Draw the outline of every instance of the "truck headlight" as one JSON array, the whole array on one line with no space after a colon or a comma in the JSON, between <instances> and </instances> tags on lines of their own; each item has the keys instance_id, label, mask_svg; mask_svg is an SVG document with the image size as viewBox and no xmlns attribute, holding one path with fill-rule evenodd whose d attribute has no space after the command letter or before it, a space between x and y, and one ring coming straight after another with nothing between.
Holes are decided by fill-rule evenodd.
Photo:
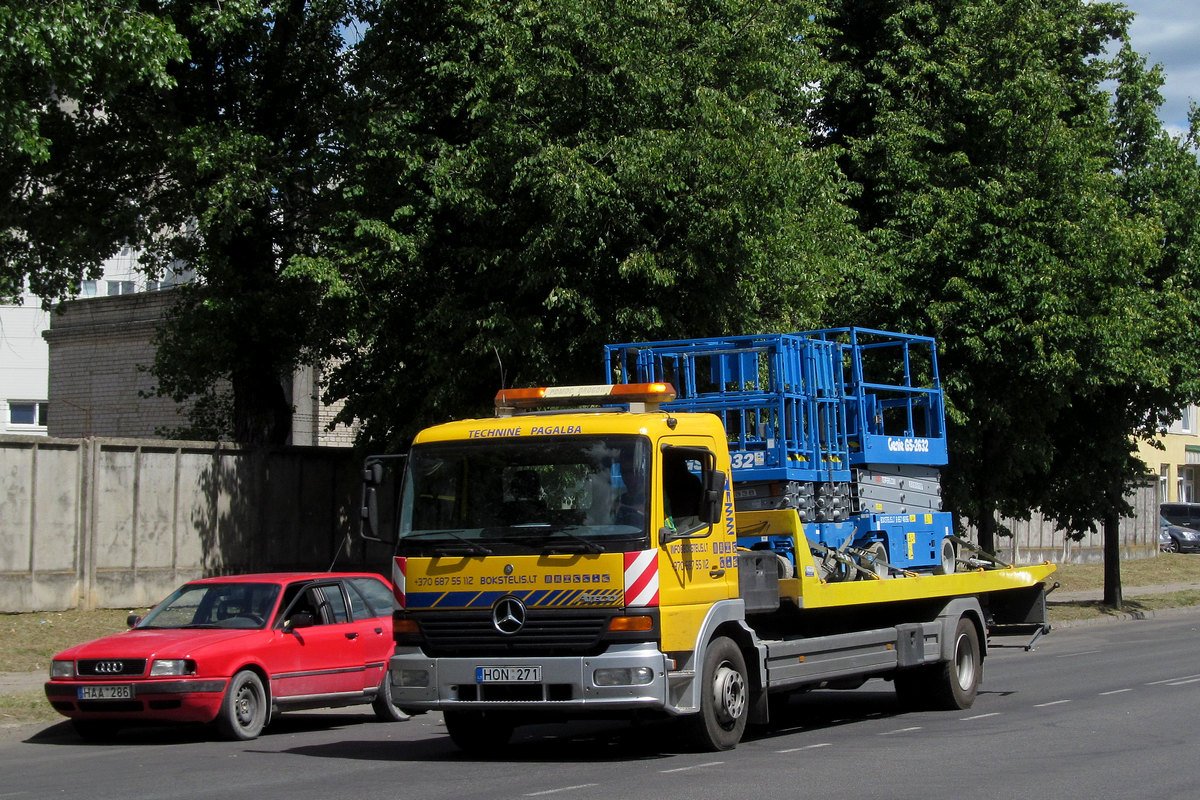
<instances>
[{"instance_id":1,"label":"truck headlight","mask_svg":"<svg viewBox=\"0 0 1200 800\"><path fill-rule=\"evenodd\" d=\"M654 673L650 667L636 667L634 668L601 668L594 671L593 678L594 684L599 687L607 687L641 685L646 685L652 682Z\"/></svg>"},{"instance_id":2,"label":"truck headlight","mask_svg":"<svg viewBox=\"0 0 1200 800\"><path fill-rule=\"evenodd\" d=\"M153 661L150 672L150 677L173 676L182 676L195 674L196 670L195 662L189 659L157 659Z\"/></svg>"},{"instance_id":3,"label":"truck headlight","mask_svg":"<svg viewBox=\"0 0 1200 800\"><path fill-rule=\"evenodd\" d=\"M50 672L51 679L70 679L75 677L74 665L74 661L54 660L51 665Z\"/></svg>"}]
</instances>

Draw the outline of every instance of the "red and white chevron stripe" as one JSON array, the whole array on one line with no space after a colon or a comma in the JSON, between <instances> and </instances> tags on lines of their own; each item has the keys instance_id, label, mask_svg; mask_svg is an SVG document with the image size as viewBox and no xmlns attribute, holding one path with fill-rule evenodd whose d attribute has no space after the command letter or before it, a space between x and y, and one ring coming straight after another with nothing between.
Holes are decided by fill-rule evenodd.
<instances>
[{"instance_id":1,"label":"red and white chevron stripe","mask_svg":"<svg viewBox=\"0 0 1200 800\"><path fill-rule=\"evenodd\" d=\"M397 556L394 560L392 571L393 593L399 608L406 608L406 558Z\"/></svg>"},{"instance_id":2,"label":"red and white chevron stripe","mask_svg":"<svg viewBox=\"0 0 1200 800\"><path fill-rule=\"evenodd\" d=\"M657 567L658 553L655 549L645 551L624 553L624 571L625 603L626 607L654 607L659 605L659 579Z\"/></svg>"}]
</instances>

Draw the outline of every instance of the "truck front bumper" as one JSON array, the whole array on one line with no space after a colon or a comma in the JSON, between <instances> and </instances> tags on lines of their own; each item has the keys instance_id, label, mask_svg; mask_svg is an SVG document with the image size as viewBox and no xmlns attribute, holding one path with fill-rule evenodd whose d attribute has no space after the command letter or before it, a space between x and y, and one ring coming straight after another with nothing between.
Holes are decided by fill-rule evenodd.
<instances>
[{"instance_id":1,"label":"truck front bumper","mask_svg":"<svg viewBox=\"0 0 1200 800\"><path fill-rule=\"evenodd\" d=\"M401 708L417 710L524 708L548 711L667 710L669 661L653 644L614 645L600 655L577 657L430 658L418 649L398 649L390 662L393 702ZM496 668L505 668L510 681L493 680L499 672Z\"/></svg>"}]
</instances>

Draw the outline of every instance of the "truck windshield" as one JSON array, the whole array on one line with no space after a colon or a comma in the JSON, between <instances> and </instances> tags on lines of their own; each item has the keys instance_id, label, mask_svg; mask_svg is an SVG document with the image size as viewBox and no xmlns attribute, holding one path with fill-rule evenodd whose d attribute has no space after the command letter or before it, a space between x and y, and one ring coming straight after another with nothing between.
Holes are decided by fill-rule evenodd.
<instances>
[{"instance_id":1,"label":"truck windshield","mask_svg":"<svg viewBox=\"0 0 1200 800\"><path fill-rule=\"evenodd\" d=\"M399 551L411 555L459 555L620 552L648 547L646 491L649 472L649 444L645 437L612 435L435 443L414 446L405 476L399 524Z\"/></svg>"}]
</instances>

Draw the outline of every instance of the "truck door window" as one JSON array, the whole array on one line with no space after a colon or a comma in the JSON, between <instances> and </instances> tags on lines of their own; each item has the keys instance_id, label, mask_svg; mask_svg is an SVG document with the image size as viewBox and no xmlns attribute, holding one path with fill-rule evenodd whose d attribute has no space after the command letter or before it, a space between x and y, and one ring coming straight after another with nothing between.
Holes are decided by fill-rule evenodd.
<instances>
[{"instance_id":1,"label":"truck door window","mask_svg":"<svg viewBox=\"0 0 1200 800\"><path fill-rule=\"evenodd\" d=\"M663 453L663 482L665 513L668 527L672 527L679 533L688 533L701 527L699 513L703 487L700 476L701 468L699 461L672 447L667 447Z\"/></svg>"}]
</instances>

